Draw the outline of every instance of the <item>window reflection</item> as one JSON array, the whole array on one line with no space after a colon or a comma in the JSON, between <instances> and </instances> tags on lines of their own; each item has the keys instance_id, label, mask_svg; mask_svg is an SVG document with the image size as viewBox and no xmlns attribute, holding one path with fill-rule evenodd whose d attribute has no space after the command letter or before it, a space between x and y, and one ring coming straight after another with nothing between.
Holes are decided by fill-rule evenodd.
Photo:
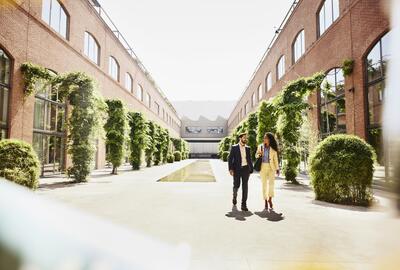
<instances>
[{"instance_id":1,"label":"window reflection","mask_svg":"<svg viewBox=\"0 0 400 270\"><path fill-rule=\"evenodd\" d=\"M54 30L62 36L62 37L67 38L68 18L66 12L58 0L43 0L42 3L42 19Z\"/></svg>"},{"instance_id":2,"label":"window reflection","mask_svg":"<svg viewBox=\"0 0 400 270\"><path fill-rule=\"evenodd\" d=\"M340 11L339 8L339 0L325 0L325 1L320 10L319 15L319 35L322 35L333 23L339 16Z\"/></svg>"},{"instance_id":3,"label":"window reflection","mask_svg":"<svg viewBox=\"0 0 400 270\"><path fill-rule=\"evenodd\" d=\"M0 140L6 138L8 125L8 106L9 102L10 84L10 72L11 63L10 59L3 50L0 49Z\"/></svg>"},{"instance_id":4,"label":"window reflection","mask_svg":"<svg viewBox=\"0 0 400 270\"><path fill-rule=\"evenodd\" d=\"M334 68L327 73L325 79L321 85L320 98L320 114L321 132L322 138L336 133L346 133L346 107L344 85L344 78L342 70L339 68Z\"/></svg>"}]
</instances>

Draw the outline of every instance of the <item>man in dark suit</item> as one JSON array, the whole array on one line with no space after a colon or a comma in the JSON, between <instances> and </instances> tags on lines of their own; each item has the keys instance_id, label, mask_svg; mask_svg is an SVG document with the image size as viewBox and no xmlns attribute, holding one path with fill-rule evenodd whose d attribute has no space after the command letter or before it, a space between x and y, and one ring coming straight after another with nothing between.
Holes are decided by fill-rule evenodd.
<instances>
[{"instance_id":1,"label":"man in dark suit","mask_svg":"<svg viewBox=\"0 0 400 270\"><path fill-rule=\"evenodd\" d=\"M252 158L250 152L250 147L246 146L247 140L247 133L243 133L239 135L239 143L231 147L230 153L228 159L229 171L233 178L233 199L232 201L233 205L237 205L237 193L241 183L242 183L242 202L241 207L242 211L248 211L247 204L248 187L248 183L249 177L253 170Z\"/></svg>"}]
</instances>

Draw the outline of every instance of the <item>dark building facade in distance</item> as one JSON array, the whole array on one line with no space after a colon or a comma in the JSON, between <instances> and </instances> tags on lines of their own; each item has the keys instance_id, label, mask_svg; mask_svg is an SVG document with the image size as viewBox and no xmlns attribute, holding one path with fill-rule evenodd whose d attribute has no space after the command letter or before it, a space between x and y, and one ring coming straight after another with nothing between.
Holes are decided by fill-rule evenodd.
<instances>
[{"instance_id":1,"label":"dark building facade in distance","mask_svg":"<svg viewBox=\"0 0 400 270\"><path fill-rule=\"evenodd\" d=\"M380 165L385 163L385 154L383 149L382 128L382 106L384 99L385 79L387 62L390 58L390 28L389 19L384 10L385 0L300 0L294 2L287 19L283 24L271 46L267 51L252 77L247 88L233 110L228 120L228 128L230 132L251 112L257 109L259 102L264 99L268 100L277 95L286 83L302 76L306 77L321 71L326 73L326 80L323 85L329 85L329 92L319 93L310 97L310 103L317 106L310 111L310 117L314 128L319 131L321 137L337 133L355 134L365 139L375 147ZM347 59L354 61L353 72L348 76L344 76L342 70L343 63Z\"/></svg>"},{"instance_id":2,"label":"dark building facade in distance","mask_svg":"<svg viewBox=\"0 0 400 270\"><path fill-rule=\"evenodd\" d=\"M0 139L9 138L24 140L32 144L39 155L44 171L51 173L65 169L69 159L65 152L66 135L64 126L67 104L59 100L56 90L50 88L39 91L33 96L25 97L23 80L20 68L23 63L30 62L42 66L55 73L64 73L74 71L82 71L95 79L99 91L104 98L117 98L122 100L130 110L143 112L147 119L151 120L168 129L172 137L180 137L180 129L181 121L174 108L163 94L123 37L96 0L30 0L26 1L16 0L3 0L0 5ZM99 141L95 167L100 168L105 165L105 147L103 141Z\"/></svg>"}]
</instances>

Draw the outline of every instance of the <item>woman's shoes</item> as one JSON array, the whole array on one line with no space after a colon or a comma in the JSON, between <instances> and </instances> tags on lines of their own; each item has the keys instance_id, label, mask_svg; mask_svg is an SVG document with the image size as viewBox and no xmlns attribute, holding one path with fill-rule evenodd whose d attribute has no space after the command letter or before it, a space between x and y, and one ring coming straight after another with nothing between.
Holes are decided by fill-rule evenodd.
<instances>
[{"instance_id":1,"label":"woman's shoes","mask_svg":"<svg viewBox=\"0 0 400 270\"><path fill-rule=\"evenodd\" d=\"M265 200L265 210L268 211L268 200Z\"/></svg>"}]
</instances>

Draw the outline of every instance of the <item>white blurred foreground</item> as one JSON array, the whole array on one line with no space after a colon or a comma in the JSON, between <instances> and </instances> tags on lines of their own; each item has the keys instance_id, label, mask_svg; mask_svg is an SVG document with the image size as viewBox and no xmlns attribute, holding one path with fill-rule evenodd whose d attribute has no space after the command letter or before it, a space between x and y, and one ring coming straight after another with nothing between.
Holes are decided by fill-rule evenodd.
<instances>
[{"instance_id":1,"label":"white blurred foreground","mask_svg":"<svg viewBox=\"0 0 400 270\"><path fill-rule=\"evenodd\" d=\"M189 247L184 245L176 247L170 246L139 233L116 226L94 217L70 209L58 203L43 198L29 191L1 179L0 184L0 270L7 270L21 269L28 270L45 270L49 269L66 270L78 270L139 269L188 269L190 253Z\"/></svg>"}]
</instances>

